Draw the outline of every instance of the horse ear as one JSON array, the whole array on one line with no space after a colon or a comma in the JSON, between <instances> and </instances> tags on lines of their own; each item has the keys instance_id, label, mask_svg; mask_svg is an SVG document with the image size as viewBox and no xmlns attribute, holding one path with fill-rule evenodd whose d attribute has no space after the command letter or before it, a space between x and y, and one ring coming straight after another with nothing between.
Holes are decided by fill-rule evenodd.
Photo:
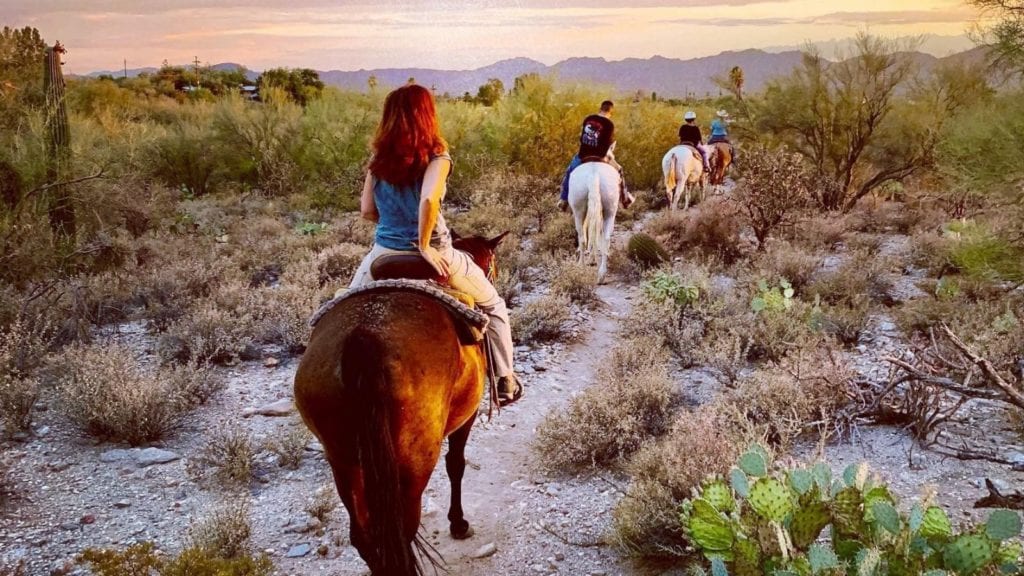
<instances>
[{"instance_id":1,"label":"horse ear","mask_svg":"<svg viewBox=\"0 0 1024 576\"><path fill-rule=\"evenodd\" d=\"M511 231L506 231L491 239L487 240L487 244L493 249L496 249L501 242Z\"/></svg>"}]
</instances>

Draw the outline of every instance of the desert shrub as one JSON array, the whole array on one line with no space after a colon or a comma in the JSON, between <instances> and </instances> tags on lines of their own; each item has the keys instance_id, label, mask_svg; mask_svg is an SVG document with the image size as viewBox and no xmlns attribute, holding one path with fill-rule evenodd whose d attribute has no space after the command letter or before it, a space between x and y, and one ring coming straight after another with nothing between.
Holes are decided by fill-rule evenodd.
<instances>
[{"instance_id":1,"label":"desert shrub","mask_svg":"<svg viewBox=\"0 0 1024 576\"><path fill-rule=\"evenodd\" d=\"M555 269L550 272L552 278L551 287L554 294L567 296L569 300L582 306L593 304L598 300L596 291L597 287L596 269L573 260L567 260L558 264Z\"/></svg>"},{"instance_id":2,"label":"desert shrub","mask_svg":"<svg viewBox=\"0 0 1024 576\"><path fill-rule=\"evenodd\" d=\"M746 344L751 359L765 359L776 363L791 352L800 350L816 341L818 337L813 331L810 323L812 311L811 306L801 301L794 301L792 308L785 310L764 310L756 314L749 331L750 339ZM743 324L737 324L736 327L742 329Z\"/></svg>"},{"instance_id":3,"label":"desert shrub","mask_svg":"<svg viewBox=\"0 0 1024 576\"><path fill-rule=\"evenodd\" d=\"M188 460L187 469L189 475L199 480L210 478L216 480L218 486L230 488L243 488L251 482L255 469L255 459L257 448L249 432L245 429L236 425L225 424L211 430L207 440L195 456Z\"/></svg>"},{"instance_id":4,"label":"desert shrub","mask_svg":"<svg viewBox=\"0 0 1024 576\"><path fill-rule=\"evenodd\" d=\"M910 263L927 271L930 276L939 277L954 270L950 258L950 251L952 240L935 231L927 231L912 236L909 258Z\"/></svg>"},{"instance_id":5,"label":"desert shrub","mask_svg":"<svg viewBox=\"0 0 1024 576\"><path fill-rule=\"evenodd\" d=\"M122 551L103 549L86 549L77 558L77 563L88 565L90 570L98 576L138 576L154 574L161 576L269 576L275 567L267 556L256 557L246 556L230 559L215 557L200 549L188 548L176 556L169 558L157 551L152 543L145 542L131 545Z\"/></svg>"},{"instance_id":6,"label":"desert shrub","mask_svg":"<svg viewBox=\"0 0 1024 576\"><path fill-rule=\"evenodd\" d=\"M664 355L656 344L649 339L622 343L611 352L607 365L599 371L594 384L572 399L566 409L549 413L537 430L536 449L543 463L551 469L581 468L620 463L639 448L645 441L662 433L666 425L673 394L673 385L668 376Z\"/></svg>"},{"instance_id":7,"label":"desert shrub","mask_svg":"<svg viewBox=\"0 0 1024 576\"><path fill-rule=\"evenodd\" d=\"M776 243L769 246L768 250L759 255L752 263L752 268L758 270L761 276L779 278L785 278L796 292L801 293L810 282L822 263L822 258L819 253L807 251L799 246L785 243Z\"/></svg>"},{"instance_id":8,"label":"desert shrub","mask_svg":"<svg viewBox=\"0 0 1024 576\"><path fill-rule=\"evenodd\" d=\"M214 395L226 388L226 380L208 363L202 363L195 361L191 361L182 365L163 368L160 372L162 378L166 379L172 389L176 390L186 404L191 407L203 405Z\"/></svg>"},{"instance_id":9,"label":"desert shrub","mask_svg":"<svg viewBox=\"0 0 1024 576\"><path fill-rule=\"evenodd\" d=\"M510 320L514 339L517 343L524 344L545 342L560 339L566 332L566 325L570 318L570 301L566 296L547 295L526 303L522 308L514 311Z\"/></svg>"},{"instance_id":10,"label":"desert shrub","mask_svg":"<svg viewBox=\"0 0 1024 576\"><path fill-rule=\"evenodd\" d=\"M549 222L541 232L532 236L533 246L537 252L559 256L576 252L578 241L574 223L570 217L557 217Z\"/></svg>"},{"instance_id":11,"label":"desert shrub","mask_svg":"<svg viewBox=\"0 0 1024 576\"><path fill-rule=\"evenodd\" d=\"M670 350L686 367L694 362L693 356L704 334L707 317L712 314L713 303L709 301L707 272L703 268L693 267L678 272L658 271L651 274L642 286L645 298L634 304L632 311L621 323L622 335L627 338L645 337L650 338Z\"/></svg>"},{"instance_id":12,"label":"desert shrub","mask_svg":"<svg viewBox=\"0 0 1024 576\"><path fill-rule=\"evenodd\" d=\"M993 280L1005 280L1017 282L1024 280L1024 252L986 226L972 221L950 223L947 227L947 233L956 240L951 244L949 257L952 264L964 274L968 276Z\"/></svg>"},{"instance_id":13,"label":"desert shrub","mask_svg":"<svg viewBox=\"0 0 1024 576\"><path fill-rule=\"evenodd\" d=\"M274 288L265 288L260 291L258 303L260 317L257 322L255 337L263 342L279 344L291 353L299 353L304 350L311 331L308 321L320 303L317 292L301 286L281 286Z\"/></svg>"},{"instance_id":14,"label":"desert shrub","mask_svg":"<svg viewBox=\"0 0 1024 576\"><path fill-rule=\"evenodd\" d=\"M618 276L624 281L632 283L638 281L641 277L644 270L636 261L627 254L627 250L617 246L613 246L609 254L608 263L608 268L611 273Z\"/></svg>"},{"instance_id":15,"label":"desert shrub","mask_svg":"<svg viewBox=\"0 0 1024 576\"><path fill-rule=\"evenodd\" d=\"M850 231L849 222L846 217L832 213L829 213L803 219L795 224L790 229L785 231L786 236L794 242L814 251L823 250L830 250L843 241Z\"/></svg>"},{"instance_id":16,"label":"desert shrub","mask_svg":"<svg viewBox=\"0 0 1024 576\"><path fill-rule=\"evenodd\" d=\"M726 386L734 386L748 366L747 360L750 355L751 340L732 330L716 337L705 339L694 354L695 363L705 366L713 371L718 382Z\"/></svg>"},{"instance_id":17,"label":"desert shrub","mask_svg":"<svg viewBox=\"0 0 1024 576\"><path fill-rule=\"evenodd\" d=\"M285 430L279 432L267 442L267 449L278 457L278 465L288 469L298 469L312 436L306 427L301 422L290 426Z\"/></svg>"},{"instance_id":18,"label":"desert shrub","mask_svg":"<svg viewBox=\"0 0 1024 576\"><path fill-rule=\"evenodd\" d=\"M337 508L339 501L334 484L325 484L316 490L314 494L307 502L305 509L306 512L323 523L326 523L331 512Z\"/></svg>"},{"instance_id":19,"label":"desert shrub","mask_svg":"<svg viewBox=\"0 0 1024 576\"><path fill-rule=\"evenodd\" d=\"M319 286L329 285L347 285L367 252L366 248L360 245L348 243L342 243L337 245L330 246L317 254L314 259L314 264L318 273Z\"/></svg>"},{"instance_id":20,"label":"desert shrub","mask_svg":"<svg viewBox=\"0 0 1024 576\"><path fill-rule=\"evenodd\" d=\"M178 339L186 345L189 358L199 361L224 362L240 355L261 335L260 314L256 294L243 284L233 283L220 287L209 298L195 302L188 313L167 328L167 334Z\"/></svg>"},{"instance_id":21,"label":"desert shrub","mask_svg":"<svg viewBox=\"0 0 1024 576\"><path fill-rule=\"evenodd\" d=\"M188 531L189 547L203 551L212 556L227 559L246 557L250 552L250 541L252 530L250 520L250 509L248 501L241 498L232 498L218 505L214 510L210 511L198 522L191 525Z\"/></svg>"},{"instance_id":22,"label":"desert shrub","mask_svg":"<svg viewBox=\"0 0 1024 576\"><path fill-rule=\"evenodd\" d=\"M664 212L652 219L648 226L648 231L665 247L672 252L692 254L698 257L714 257L729 266L743 255L740 234L740 224L734 207L725 200L715 198L703 203L695 209L684 213L674 212Z\"/></svg>"},{"instance_id":23,"label":"desert shrub","mask_svg":"<svg viewBox=\"0 0 1024 576\"><path fill-rule=\"evenodd\" d=\"M53 332L45 321L30 321L24 318L19 318L9 325L0 329L0 418L8 434L29 430L31 423L32 409L38 397L40 387L39 372L46 362L53 337Z\"/></svg>"},{"instance_id":24,"label":"desert shrub","mask_svg":"<svg viewBox=\"0 0 1024 576\"><path fill-rule=\"evenodd\" d=\"M60 410L88 434L112 441L125 441L133 445L159 439L169 432L188 405L175 380L160 372L147 372L142 369L130 350L118 344L77 346L66 349L58 359L59 373L58 389Z\"/></svg>"},{"instance_id":25,"label":"desert shrub","mask_svg":"<svg viewBox=\"0 0 1024 576\"><path fill-rule=\"evenodd\" d=\"M892 263L889 259L873 255L868 252L861 251L853 253L835 270L823 273L808 285L805 294L809 298L819 297L824 302L831 304L839 304L853 302L863 297L869 298L871 302L879 302L887 305L892 304Z\"/></svg>"},{"instance_id":26,"label":"desert shrub","mask_svg":"<svg viewBox=\"0 0 1024 576\"><path fill-rule=\"evenodd\" d=\"M813 201L810 191L810 178L804 167L804 158L798 154L790 154L784 149L769 150L761 145L744 149L743 175L732 198L741 208L740 213L757 238L758 250L763 251L769 235L779 228L793 225L802 211L810 207Z\"/></svg>"},{"instance_id":27,"label":"desert shrub","mask_svg":"<svg viewBox=\"0 0 1024 576\"><path fill-rule=\"evenodd\" d=\"M613 513L615 527L610 539L618 548L631 555L684 557L688 554L681 540L683 533L678 514L679 504L687 498L705 474L724 473L728 471L727 463L739 456L741 446L747 441L732 425L719 404L709 404L692 411L684 411L676 415L671 428L662 438L640 450L628 465L632 481L627 493L619 502Z\"/></svg>"},{"instance_id":28,"label":"desert shrub","mask_svg":"<svg viewBox=\"0 0 1024 576\"><path fill-rule=\"evenodd\" d=\"M0 506L4 506L10 496L14 493L15 489L14 483L11 474L12 467L6 452L0 450Z\"/></svg>"},{"instance_id":29,"label":"desert shrub","mask_svg":"<svg viewBox=\"0 0 1024 576\"><path fill-rule=\"evenodd\" d=\"M817 331L834 337L840 342L847 345L857 344L861 335L866 328L870 318L870 303L867 297L863 296L835 305L817 305L811 312L811 326Z\"/></svg>"},{"instance_id":30,"label":"desert shrub","mask_svg":"<svg viewBox=\"0 0 1024 576\"><path fill-rule=\"evenodd\" d=\"M846 242L848 248L854 252L863 252L869 255L874 256L878 255L883 245L885 238L883 235L870 233L857 233L849 235Z\"/></svg>"}]
</instances>

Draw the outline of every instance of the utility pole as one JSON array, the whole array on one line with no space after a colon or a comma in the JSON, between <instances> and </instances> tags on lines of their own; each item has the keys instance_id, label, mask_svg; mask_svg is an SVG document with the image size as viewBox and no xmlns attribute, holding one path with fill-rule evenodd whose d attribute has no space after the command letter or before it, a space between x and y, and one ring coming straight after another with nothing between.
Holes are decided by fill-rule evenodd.
<instances>
[{"instance_id":1,"label":"utility pole","mask_svg":"<svg viewBox=\"0 0 1024 576\"><path fill-rule=\"evenodd\" d=\"M127 61L125 57L124 62L124 74L123 76L126 80L127 78Z\"/></svg>"},{"instance_id":2,"label":"utility pole","mask_svg":"<svg viewBox=\"0 0 1024 576\"><path fill-rule=\"evenodd\" d=\"M200 62L197 56L195 56L194 61L196 81L196 88L198 89L200 84L199 71Z\"/></svg>"}]
</instances>

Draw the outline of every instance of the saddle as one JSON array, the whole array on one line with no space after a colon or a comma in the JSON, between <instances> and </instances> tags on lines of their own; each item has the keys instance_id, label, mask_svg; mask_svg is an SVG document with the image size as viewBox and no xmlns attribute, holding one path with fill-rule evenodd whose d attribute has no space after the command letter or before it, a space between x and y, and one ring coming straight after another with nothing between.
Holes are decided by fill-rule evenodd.
<instances>
[{"instance_id":1,"label":"saddle","mask_svg":"<svg viewBox=\"0 0 1024 576\"><path fill-rule=\"evenodd\" d=\"M607 156L586 156L579 159L582 164L593 162L602 162L611 164L607 160Z\"/></svg>"},{"instance_id":2,"label":"saddle","mask_svg":"<svg viewBox=\"0 0 1024 576\"><path fill-rule=\"evenodd\" d=\"M446 308L454 322L462 344L476 344L483 341L488 321L487 315L475 308L475 301L471 296L443 285L432 266L418 254L385 255L374 261L371 267L371 275L377 280L356 288L338 292L333 299L321 306L309 321L310 326L315 326L326 313L340 303L357 295L400 291L413 292L431 297Z\"/></svg>"}]
</instances>

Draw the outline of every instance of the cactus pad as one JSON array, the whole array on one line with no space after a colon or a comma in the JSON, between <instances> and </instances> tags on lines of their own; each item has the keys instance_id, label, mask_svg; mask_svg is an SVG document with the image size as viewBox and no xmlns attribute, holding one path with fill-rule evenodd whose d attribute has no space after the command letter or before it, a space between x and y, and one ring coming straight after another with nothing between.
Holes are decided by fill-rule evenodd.
<instances>
[{"instance_id":1,"label":"cactus pad","mask_svg":"<svg viewBox=\"0 0 1024 576\"><path fill-rule=\"evenodd\" d=\"M937 506L931 506L925 511L919 534L927 538L940 538L949 537L952 533L952 528L948 517L945 511L941 508Z\"/></svg>"},{"instance_id":2,"label":"cactus pad","mask_svg":"<svg viewBox=\"0 0 1024 576\"><path fill-rule=\"evenodd\" d=\"M656 267L662 263L669 262L671 259L667 251L652 237L643 233L637 233L630 237L627 246L627 253L630 259L635 262L643 268Z\"/></svg>"},{"instance_id":3,"label":"cactus pad","mask_svg":"<svg viewBox=\"0 0 1024 576\"><path fill-rule=\"evenodd\" d=\"M764 477L767 473L767 460L763 454L757 451L751 450L742 455L738 463L739 468L746 473L755 477Z\"/></svg>"},{"instance_id":4,"label":"cactus pad","mask_svg":"<svg viewBox=\"0 0 1024 576\"><path fill-rule=\"evenodd\" d=\"M828 508L824 502L819 501L798 507L793 513L789 528L794 546L800 549L805 549L817 539L821 532L829 523L831 519Z\"/></svg>"},{"instance_id":5,"label":"cactus pad","mask_svg":"<svg viewBox=\"0 0 1024 576\"><path fill-rule=\"evenodd\" d=\"M994 540L1001 541L1016 537L1020 535L1022 526L1020 517L1017 512L1007 509L997 509L992 511L986 523L985 528L986 534Z\"/></svg>"},{"instance_id":6,"label":"cactus pad","mask_svg":"<svg viewBox=\"0 0 1024 576\"><path fill-rule=\"evenodd\" d=\"M984 536L976 534L970 534L961 536L946 546L943 551L943 559L946 567L952 570L961 576L970 576L988 564L993 560L992 542Z\"/></svg>"},{"instance_id":7,"label":"cactus pad","mask_svg":"<svg viewBox=\"0 0 1024 576\"><path fill-rule=\"evenodd\" d=\"M791 511L793 507L790 491L779 481L773 478L759 478L750 489L749 502L752 508L765 519L777 522L781 522Z\"/></svg>"},{"instance_id":8,"label":"cactus pad","mask_svg":"<svg viewBox=\"0 0 1024 576\"><path fill-rule=\"evenodd\" d=\"M818 574L826 570L830 570L839 566L839 561L834 551L827 547L819 544L814 544L808 551L808 558L812 574Z\"/></svg>"},{"instance_id":9,"label":"cactus pad","mask_svg":"<svg viewBox=\"0 0 1024 576\"><path fill-rule=\"evenodd\" d=\"M721 512L731 512L735 507L735 501L729 486L723 481L719 480L716 480L705 483L702 492L702 498L710 504L717 510Z\"/></svg>"},{"instance_id":10,"label":"cactus pad","mask_svg":"<svg viewBox=\"0 0 1024 576\"><path fill-rule=\"evenodd\" d=\"M730 473L730 484L737 495L743 498L747 498L749 495L749 482L745 472L735 467Z\"/></svg>"},{"instance_id":11,"label":"cactus pad","mask_svg":"<svg viewBox=\"0 0 1024 576\"><path fill-rule=\"evenodd\" d=\"M870 504L874 523L892 534L898 534L901 529L901 520L898 513L891 503L885 501L877 500Z\"/></svg>"},{"instance_id":12,"label":"cactus pad","mask_svg":"<svg viewBox=\"0 0 1024 576\"><path fill-rule=\"evenodd\" d=\"M734 539L733 530L728 520L721 515L710 503L703 499L695 499L693 503L693 507L687 526L690 536L697 545L708 555L725 552L731 549Z\"/></svg>"},{"instance_id":13,"label":"cactus pad","mask_svg":"<svg viewBox=\"0 0 1024 576\"><path fill-rule=\"evenodd\" d=\"M862 496L859 490L854 487L847 487L838 492L833 499L832 508L833 523L838 533L856 536L861 532L863 527Z\"/></svg>"},{"instance_id":14,"label":"cactus pad","mask_svg":"<svg viewBox=\"0 0 1024 576\"><path fill-rule=\"evenodd\" d=\"M804 469L794 469L788 474L790 486L800 495L802 495L808 492L814 484L814 480L811 472Z\"/></svg>"}]
</instances>

